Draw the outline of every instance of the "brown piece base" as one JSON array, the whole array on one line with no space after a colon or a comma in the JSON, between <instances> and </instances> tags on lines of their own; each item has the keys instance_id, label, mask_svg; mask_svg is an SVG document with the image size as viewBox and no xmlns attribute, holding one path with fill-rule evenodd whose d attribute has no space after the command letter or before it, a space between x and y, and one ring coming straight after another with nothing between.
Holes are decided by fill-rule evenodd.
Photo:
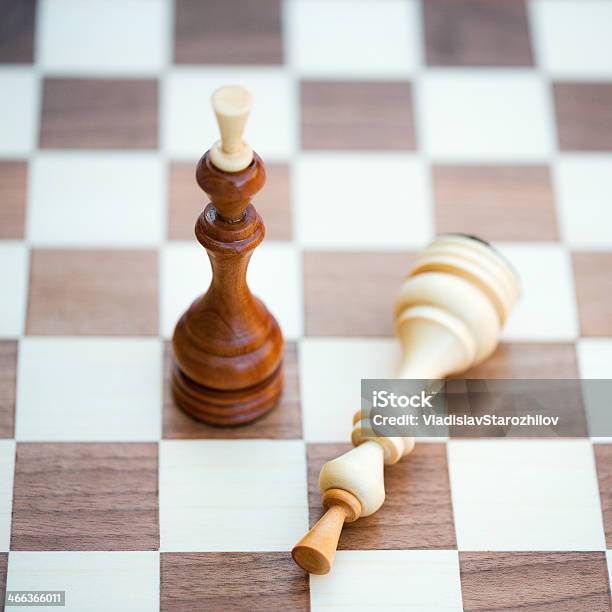
<instances>
[{"instance_id":1,"label":"brown piece base","mask_svg":"<svg viewBox=\"0 0 612 612\"><path fill-rule=\"evenodd\" d=\"M283 372L281 363L271 376L254 386L243 389L228 391L216 390L202 386L190 379L175 364L172 372L171 385L172 394L175 402L181 409L194 418L207 424L215 426L239 426L248 424L270 412L278 403L282 390Z\"/></svg>"}]
</instances>

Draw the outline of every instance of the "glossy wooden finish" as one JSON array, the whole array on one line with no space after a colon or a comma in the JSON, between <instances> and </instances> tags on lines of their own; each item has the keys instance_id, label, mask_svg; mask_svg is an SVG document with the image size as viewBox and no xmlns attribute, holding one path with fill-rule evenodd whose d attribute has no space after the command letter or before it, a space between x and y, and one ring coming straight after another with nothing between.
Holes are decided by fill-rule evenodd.
<instances>
[{"instance_id":1,"label":"glossy wooden finish","mask_svg":"<svg viewBox=\"0 0 612 612\"><path fill-rule=\"evenodd\" d=\"M283 338L278 324L262 302L251 294L246 281L246 273L252 250L263 241L265 230L262 220L250 202L251 197L261 189L265 181L265 171L262 160L255 154L253 161L244 171L233 173L222 172L213 166L207 152L199 162L196 173L197 183L210 196L211 202L197 220L195 231L197 239L207 251L212 265L213 279L207 292L195 301L178 321L173 338L173 349L176 366L173 371L171 386L176 404L196 418L211 425L240 425L250 422L271 410L278 402L282 388L282 366Z\"/></svg>"}]
</instances>

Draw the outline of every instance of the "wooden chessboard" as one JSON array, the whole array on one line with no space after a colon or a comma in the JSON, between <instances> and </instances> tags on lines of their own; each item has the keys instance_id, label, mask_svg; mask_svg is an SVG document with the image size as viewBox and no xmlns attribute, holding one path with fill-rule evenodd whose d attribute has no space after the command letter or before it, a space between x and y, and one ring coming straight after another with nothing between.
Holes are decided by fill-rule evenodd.
<instances>
[{"instance_id":1,"label":"wooden chessboard","mask_svg":"<svg viewBox=\"0 0 612 612\"><path fill-rule=\"evenodd\" d=\"M387 470L387 502L378 513L345 528L332 574L309 579L291 560L288 550L321 513L315 478L322 463L347 447L352 413L360 406L360 377L393 377L398 351L392 328L392 301L411 259L437 232L460 231L487 237L513 262L523 280L524 296L494 357L470 375L492 378L612 378L612 2L604 0L511 1L407 0L223 0L5 0L0 6L0 438L0 590L65 590L68 610L356 609L367 610L609 610L612 542L612 446L587 440L422 442L409 459ZM205 253L193 239L194 220L206 203L194 183L194 163L217 136L208 101L214 87L236 81L252 89L256 104L245 138L266 160L270 181L256 201L269 233L251 261L250 284L276 315L286 336L286 389L279 409L250 427L232 430L202 426L176 410L168 394L169 343L176 317L207 285L210 273Z\"/></svg>"}]
</instances>

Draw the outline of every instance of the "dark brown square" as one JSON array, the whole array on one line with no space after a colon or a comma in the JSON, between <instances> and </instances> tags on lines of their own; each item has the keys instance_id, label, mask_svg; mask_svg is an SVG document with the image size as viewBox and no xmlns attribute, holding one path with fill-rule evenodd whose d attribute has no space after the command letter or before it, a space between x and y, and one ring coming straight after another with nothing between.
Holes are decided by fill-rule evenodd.
<instances>
[{"instance_id":1,"label":"dark brown square","mask_svg":"<svg viewBox=\"0 0 612 612\"><path fill-rule=\"evenodd\" d=\"M303 81L301 85L301 103L302 109L301 140L303 149L413 150L416 146L411 85L409 82Z\"/></svg>"},{"instance_id":2,"label":"dark brown square","mask_svg":"<svg viewBox=\"0 0 612 612\"><path fill-rule=\"evenodd\" d=\"M492 355L479 365L460 375L459 378L472 379L579 379L575 347L573 343L501 343Z\"/></svg>"},{"instance_id":3,"label":"dark brown square","mask_svg":"<svg viewBox=\"0 0 612 612\"><path fill-rule=\"evenodd\" d=\"M612 83L575 83L565 82L554 84L553 88L556 114L556 120L560 149L568 151L612 151Z\"/></svg>"},{"instance_id":4,"label":"dark brown square","mask_svg":"<svg viewBox=\"0 0 612 612\"><path fill-rule=\"evenodd\" d=\"M379 511L368 517L364 517L353 523L346 524L340 538L339 549L351 550L402 549L456 549L456 541L451 501L446 448L445 444L431 443L417 444L413 452L398 463L385 470L386 501ZM320 470L325 462L346 452L352 446L344 444L310 444L307 449L308 463L309 515L310 527L323 515L318 480Z\"/></svg>"},{"instance_id":5,"label":"dark brown square","mask_svg":"<svg viewBox=\"0 0 612 612\"><path fill-rule=\"evenodd\" d=\"M572 254L573 267L581 336L612 336L612 304L609 299L612 294L612 252L582 252Z\"/></svg>"},{"instance_id":6,"label":"dark brown square","mask_svg":"<svg viewBox=\"0 0 612 612\"><path fill-rule=\"evenodd\" d=\"M558 240L558 233L555 206L549 170L547 166L534 165L516 166L505 166L435 165L433 169L433 181L436 225L437 233L459 232L480 236L488 240L533 241Z\"/></svg>"},{"instance_id":7,"label":"dark brown square","mask_svg":"<svg viewBox=\"0 0 612 612\"><path fill-rule=\"evenodd\" d=\"M27 162L19 161L0 161L0 239L24 239L24 234L28 167Z\"/></svg>"},{"instance_id":8,"label":"dark brown square","mask_svg":"<svg viewBox=\"0 0 612 612\"><path fill-rule=\"evenodd\" d=\"M34 37L36 10L36 0L0 0L0 63L32 63L34 55Z\"/></svg>"},{"instance_id":9,"label":"dark brown square","mask_svg":"<svg viewBox=\"0 0 612 612\"><path fill-rule=\"evenodd\" d=\"M11 550L157 550L159 546L158 505L158 455L157 444L145 443L18 443L16 453Z\"/></svg>"},{"instance_id":10,"label":"dark brown square","mask_svg":"<svg viewBox=\"0 0 612 612\"><path fill-rule=\"evenodd\" d=\"M222 428L209 426L197 421L178 408L171 397L170 388L170 376L173 365L171 344L167 342L164 348L163 428L163 438L172 439L298 439L302 437L300 398L299 393L297 350L295 343L286 343L283 364L284 371L283 392L279 404L267 415L246 427L230 428Z\"/></svg>"},{"instance_id":11,"label":"dark brown square","mask_svg":"<svg viewBox=\"0 0 612 612\"><path fill-rule=\"evenodd\" d=\"M7 572L8 562L8 553L0 553L0 612L4 610L5 595L6 587Z\"/></svg>"},{"instance_id":12,"label":"dark brown square","mask_svg":"<svg viewBox=\"0 0 612 612\"><path fill-rule=\"evenodd\" d=\"M408 271L413 255L407 253L389 252L329 252L312 251L304 253L304 287L306 336L393 336L393 306L397 292Z\"/></svg>"},{"instance_id":13,"label":"dark brown square","mask_svg":"<svg viewBox=\"0 0 612 612\"><path fill-rule=\"evenodd\" d=\"M255 611L284 610L309 611L309 586L308 575L293 562L289 553L282 552L227 553L162 553L160 563L161 612L193 610L225 611L238 609Z\"/></svg>"},{"instance_id":14,"label":"dark brown square","mask_svg":"<svg viewBox=\"0 0 612 612\"><path fill-rule=\"evenodd\" d=\"M520 0L428 0L423 5L427 64L441 66L531 66L533 62L527 14L525 2Z\"/></svg>"},{"instance_id":15,"label":"dark brown square","mask_svg":"<svg viewBox=\"0 0 612 612\"><path fill-rule=\"evenodd\" d=\"M198 186L195 180L195 165L191 163L174 162L169 165L169 209L168 238L172 240L194 240L194 228L196 220L208 202L208 198ZM267 181L263 189L254 199L254 204L265 222L267 240L292 240L289 167L285 164L266 164Z\"/></svg>"},{"instance_id":16,"label":"dark brown square","mask_svg":"<svg viewBox=\"0 0 612 612\"><path fill-rule=\"evenodd\" d=\"M283 60L283 53L281 19L281 0L225 0L221 2L214 0L176 0L175 35L175 62L181 64L281 64Z\"/></svg>"},{"instance_id":17,"label":"dark brown square","mask_svg":"<svg viewBox=\"0 0 612 612\"><path fill-rule=\"evenodd\" d=\"M573 612L580 610L601 612L610 610L610 591L605 554L601 552L460 552L459 556L463 603L466 612L498 610L532 610L540 612Z\"/></svg>"},{"instance_id":18,"label":"dark brown square","mask_svg":"<svg viewBox=\"0 0 612 612\"><path fill-rule=\"evenodd\" d=\"M129 149L155 149L158 145L158 81L154 79L77 79L47 78L44 82L40 137L40 148Z\"/></svg>"},{"instance_id":19,"label":"dark brown square","mask_svg":"<svg viewBox=\"0 0 612 612\"><path fill-rule=\"evenodd\" d=\"M612 548L612 445L604 444L596 444L593 446L595 456L597 471L604 528L606 543L608 549Z\"/></svg>"},{"instance_id":20,"label":"dark brown square","mask_svg":"<svg viewBox=\"0 0 612 612\"><path fill-rule=\"evenodd\" d=\"M17 342L13 341L0 341L0 438L14 438L14 432L15 406L16 388L17 354Z\"/></svg>"},{"instance_id":21,"label":"dark brown square","mask_svg":"<svg viewBox=\"0 0 612 612\"><path fill-rule=\"evenodd\" d=\"M31 254L29 295L26 330L31 335L158 335L158 263L157 252L150 250L35 250Z\"/></svg>"}]
</instances>

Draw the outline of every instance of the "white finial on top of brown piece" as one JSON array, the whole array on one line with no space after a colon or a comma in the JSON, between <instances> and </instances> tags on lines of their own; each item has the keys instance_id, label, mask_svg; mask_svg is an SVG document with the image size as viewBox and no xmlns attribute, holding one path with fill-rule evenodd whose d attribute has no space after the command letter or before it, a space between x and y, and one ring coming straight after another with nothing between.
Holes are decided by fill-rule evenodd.
<instances>
[{"instance_id":1,"label":"white finial on top of brown piece","mask_svg":"<svg viewBox=\"0 0 612 612\"><path fill-rule=\"evenodd\" d=\"M242 137L248 116L252 107L252 97L249 91L242 86L234 85L229 85L217 89L212 96L212 103L222 138L212 146L210 152L210 158L214 166L223 171L230 172L238 172L248 167L253 159L253 152L250 146L243 141Z\"/></svg>"}]
</instances>

